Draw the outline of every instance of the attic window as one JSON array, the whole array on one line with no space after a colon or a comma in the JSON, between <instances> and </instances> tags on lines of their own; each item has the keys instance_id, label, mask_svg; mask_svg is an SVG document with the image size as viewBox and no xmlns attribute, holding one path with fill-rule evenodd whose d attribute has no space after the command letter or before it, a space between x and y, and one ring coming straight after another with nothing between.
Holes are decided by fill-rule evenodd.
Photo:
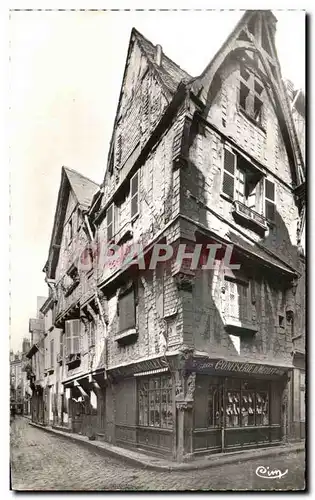
<instances>
[{"instance_id":1,"label":"attic window","mask_svg":"<svg viewBox=\"0 0 315 500\"><path fill-rule=\"evenodd\" d=\"M264 88L261 82L257 79L255 75L249 71L241 64L240 71L240 82L239 101L239 105L242 111L253 121L261 126L263 114L263 97L262 97Z\"/></svg>"}]
</instances>

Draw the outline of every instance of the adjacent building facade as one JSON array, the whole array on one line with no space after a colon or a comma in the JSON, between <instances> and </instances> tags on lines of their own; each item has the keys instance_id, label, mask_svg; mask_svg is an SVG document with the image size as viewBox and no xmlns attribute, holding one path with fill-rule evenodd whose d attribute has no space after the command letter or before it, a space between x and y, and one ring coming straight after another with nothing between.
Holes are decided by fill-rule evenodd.
<instances>
[{"instance_id":1,"label":"adjacent building facade","mask_svg":"<svg viewBox=\"0 0 315 500\"><path fill-rule=\"evenodd\" d=\"M296 128L290 97L282 79L275 46L276 19L270 11L248 11L200 77L194 79L133 28L103 184L99 186L72 170L63 168L48 259L44 269L50 296L41 309L43 328L42 343L44 356L42 360L43 388L47 423L126 447L132 447L182 460L202 454L278 444L286 440L304 438L304 432L305 280L304 259L300 250L305 178L301 138Z\"/></svg>"}]
</instances>

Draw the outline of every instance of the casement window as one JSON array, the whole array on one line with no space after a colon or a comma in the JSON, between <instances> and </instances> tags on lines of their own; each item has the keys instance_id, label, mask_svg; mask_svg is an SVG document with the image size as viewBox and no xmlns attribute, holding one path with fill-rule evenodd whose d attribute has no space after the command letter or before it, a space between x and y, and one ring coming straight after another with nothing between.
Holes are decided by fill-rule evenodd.
<instances>
[{"instance_id":1,"label":"casement window","mask_svg":"<svg viewBox=\"0 0 315 500\"><path fill-rule=\"evenodd\" d=\"M139 211L139 172L135 172L137 173L131 178L131 219L137 215Z\"/></svg>"},{"instance_id":2,"label":"casement window","mask_svg":"<svg viewBox=\"0 0 315 500\"><path fill-rule=\"evenodd\" d=\"M265 216L268 220L273 221L275 220L275 185L272 181L265 179Z\"/></svg>"},{"instance_id":3,"label":"casement window","mask_svg":"<svg viewBox=\"0 0 315 500\"><path fill-rule=\"evenodd\" d=\"M108 207L106 216L107 232L107 240L109 243L112 239L114 235L114 204L112 204Z\"/></svg>"},{"instance_id":4,"label":"casement window","mask_svg":"<svg viewBox=\"0 0 315 500\"><path fill-rule=\"evenodd\" d=\"M249 283L245 281L239 279L235 277L225 276L225 313L227 318L234 319L243 322L249 322L249 296L250 292L249 287Z\"/></svg>"},{"instance_id":5,"label":"casement window","mask_svg":"<svg viewBox=\"0 0 315 500\"><path fill-rule=\"evenodd\" d=\"M80 353L80 339L81 323L80 319L76 319L70 320L65 321L65 339L66 355L69 356Z\"/></svg>"},{"instance_id":6,"label":"casement window","mask_svg":"<svg viewBox=\"0 0 315 500\"><path fill-rule=\"evenodd\" d=\"M148 378L140 378L138 381L138 424L141 426L150 427L167 428L172 429L174 420L173 415L172 388L172 381L170 376L165 375Z\"/></svg>"},{"instance_id":7,"label":"casement window","mask_svg":"<svg viewBox=\"0 0 315 500\"><path fill-rule=\"evenodd\" d=\"M119 332L125 331L129 329L135 328L136 324L136 291L133 285L126 290L120 293L118 300L118 304L117 311L119 319Z\"/></svg>"},{"instance_id":8,"label":"casement window","mask_svg":"<svg viewBox=\"0 0 315 500\"><path fill-rule=\"evenodd\" d=\"M54 340L53 338L50 342L50 368L53 368L54 366Z\"/></svg>"},{"instance_id":9,"label":"casement window","mask_svg":"<svg viewBox=\"0 0 315 500\"><path fill-rule=\"evenodd\" d=\"M263 106L263 99L262 97L264 88L255 75L249 71L243 66L241 66L240 73L239 105L242 110L257 123L261 124L262 120Z\"/></svg>"},{"instance_id":10,"label":"casement window","mask_svg":"<svg viewBox=\"0 0 315 500\"><path fill-rule=\"evenodd\" d=\"M262 181L262 173L255 170L242 156L238 155L227 148L224 149L223 168L222 192L232 200L236 200L243 205L259 213L262 211L260 200L261 200L260 191L260 185Z\"/></svg>"}]
</instances>

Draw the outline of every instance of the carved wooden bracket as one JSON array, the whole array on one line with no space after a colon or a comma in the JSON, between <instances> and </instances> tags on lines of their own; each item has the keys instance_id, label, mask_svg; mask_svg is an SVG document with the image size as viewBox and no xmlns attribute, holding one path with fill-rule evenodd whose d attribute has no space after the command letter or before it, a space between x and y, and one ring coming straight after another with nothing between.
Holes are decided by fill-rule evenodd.
<instances>
[{"instance_id":1,"label":"carved wooden bracket","mask_svg":"<svg viewBox=\"0 0 315 500\"><path fill-rule=\"evenodd\" d=\"M194 276L185 274L183 273L179 273L174 276L174 277L176 284L178 290L192 292L194 281Z\"/></svg>"}]
</instances>

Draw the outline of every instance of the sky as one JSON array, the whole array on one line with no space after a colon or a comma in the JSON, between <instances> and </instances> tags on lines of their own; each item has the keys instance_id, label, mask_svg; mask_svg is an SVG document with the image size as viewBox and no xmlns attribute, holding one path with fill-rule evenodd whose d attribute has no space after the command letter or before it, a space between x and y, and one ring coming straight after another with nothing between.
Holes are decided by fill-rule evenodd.
<instances>
[{"instance_id":1,"label":"sky","mask_svg":"<svg viewBox=\"0 0 315 500\"><path fill-rule=\"evenodd\" d=\"M164 52L192 76L197 76L201 73L233 29L244 12L237 11L141 12L89 12L31 11L11 12L9 25L10 47L9 82L10 115L9 119L11 215L11 346L15 351L20 349L23 337L28 335L28 319L36 316L36 297L48 295L42 270L46 262L63 165L75 169L99 183L103 180L108 150L124 69L131 29L134 27L155 44L161 44ZM305 19L303 11L273 11L278 19L276 41L283 77L292 80L296 88L305 88Z\"/></svg>"}]
</instances>

